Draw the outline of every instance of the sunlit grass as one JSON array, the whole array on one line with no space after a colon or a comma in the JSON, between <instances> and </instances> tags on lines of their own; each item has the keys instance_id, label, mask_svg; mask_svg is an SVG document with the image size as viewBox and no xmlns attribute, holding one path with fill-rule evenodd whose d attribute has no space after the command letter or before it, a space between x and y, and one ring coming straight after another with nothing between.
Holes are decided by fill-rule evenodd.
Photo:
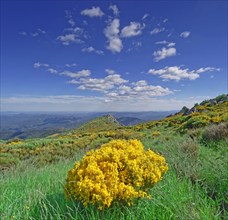
<instances>
[{"instance_id":1,"label":"sunlit grass","mask_svg":"<svg viewBox=\"0 0 228 220\"><path fill-rule=\"evenodd\" d=\"M93 219L152 219L221 219L221 210L219 210L218 201L213 199L207 195L207 191L198 183L192 183L191 179L187 176L178 177L177 170L175 170L174 164L171 164L171 168L165 176L163 180L154 187L151 192L152 196L152 200L144 199L138 200L132 207L124 206L116 203L109 208L101 211L95 206L90 206L86 208L78 201L66 201L64 196L63 189L68 170L72 167L75 161L80 158L84 152L81 152L77 157L71 160L62 161L56 164L45 166L41 168L37 168L31 164L25 162L16 167L16 169L2 174L0 183L1 193L0 211L2 219ZM175 154L167 156L167 160L171 163ZM182 169L190 169L188 166ZM175 159L178 160L177 156Z\"/></svg>"}]
</instances>

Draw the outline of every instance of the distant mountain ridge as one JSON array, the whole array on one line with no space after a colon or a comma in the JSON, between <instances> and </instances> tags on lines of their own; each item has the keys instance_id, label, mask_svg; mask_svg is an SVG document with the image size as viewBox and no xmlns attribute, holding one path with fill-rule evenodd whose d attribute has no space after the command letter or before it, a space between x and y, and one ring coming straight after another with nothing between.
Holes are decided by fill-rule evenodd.
<instances>
[{"instance_id":1,"label":"distant mountain ridge","mask_svg":"<svg viewBox=\"0 0 228 220\"><path fill-rule=\"evenodd\" d=\"M184 106L179 112L175 111L164 111L158 112L154 111L146 112L98 112L90 113L92 112L69 113L27 113L1 112L0 129L0 139L6 140L14 138L21 138L21 139L46 137L56 133L64 133L73 129L76 130L78 128L82 129L86 123L89 123L85 126L92 126L90 122L94 119L101 117L106 117L110 119L108 120L116 123L110 125L114 127L118 124L124 126L132 126L145 123L150 123L150 121L159 120L165 118L169 118L175 116L190 116L194 113L203 114L208 111L214 106L221 105L228 101L228 94L224 94L216 97L216 98L205 100L199 104L196 103L192 108L188 108ZM99 131L99 126L95 125ZM215 118L210 120L219 120ZM106 127L107 131L109 128L107 125Z\"/></svg>"}]
</instances>

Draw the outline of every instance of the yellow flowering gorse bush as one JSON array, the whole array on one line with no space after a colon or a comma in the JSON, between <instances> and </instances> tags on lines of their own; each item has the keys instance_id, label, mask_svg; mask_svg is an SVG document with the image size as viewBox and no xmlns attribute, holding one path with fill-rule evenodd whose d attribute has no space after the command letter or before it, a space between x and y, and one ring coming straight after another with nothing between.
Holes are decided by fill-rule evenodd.
<instances>
[{"instance_id":1,"label":"yellow flowering gorse bush","mask_svg":"<svg viewBox=\"0 0 228 220\"><path fill-rule=\"evenodd\" d=\"M168 166L165 160L166 159L150 150L145 151L141 142L137 140L113 140L108 143L104 144L98 149L89 151L80 162L76 162L73 169L69 171L65 187L65 193L67 198L80 199L86 207L89 204L97 204L100 209L110 206L113 201L119 201L126 202L130 205L134 198L149 197L148 190L156 184L161 179L163 174L168 170Z\"/></svg>"}]
</instances>

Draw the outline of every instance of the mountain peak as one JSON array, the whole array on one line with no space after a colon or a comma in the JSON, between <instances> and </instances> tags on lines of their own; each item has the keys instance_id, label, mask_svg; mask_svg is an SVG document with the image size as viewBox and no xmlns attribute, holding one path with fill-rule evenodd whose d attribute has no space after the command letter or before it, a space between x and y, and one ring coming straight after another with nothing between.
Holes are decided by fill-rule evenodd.
<instances>
[{"instance_id":1,"label":"mountain peak","mask_svg":"<svg viewBox=\"0 0 228 220\"><path fill-rule=\"evenodd\" d=\"M110 114L108 114L101 117L96 118L89 122L74 130L74 133L83 133L94 132L105 131L118 128L123 126L117 121L117 120L115 117Z\"/></svg>"}]
</instances>

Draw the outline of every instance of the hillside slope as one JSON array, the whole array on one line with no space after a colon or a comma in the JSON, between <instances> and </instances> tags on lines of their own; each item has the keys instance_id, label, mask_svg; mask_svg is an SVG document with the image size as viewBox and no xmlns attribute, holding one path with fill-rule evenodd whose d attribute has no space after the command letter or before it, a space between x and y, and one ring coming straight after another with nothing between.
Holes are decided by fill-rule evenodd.
<instances>
[{"instance_id":1,"label":"hillside slope","mask_svg":"<svg viewBox=\"0 0 228 220\"><path fill-rule=\"evenodd\" d=\"M95 132L106 131L122 127L122 125L111 115L104 115L106 116L99 117L83 125L76 129L70 131L69 133L74 134L76 133L77 134L91 133Z\"/></svg>"},{"instance_id":2,"label":"hillside slope","mask_svg":"<svg viewBox=\"0 0 228 220\"><path fill-rule=\"evenodd\" d=\"M59 219L111 219L121 219L119 213L123 213L124 218L135 219L180 219L216 219L220 220L227 219L227 201L228 153L227 149L228 143L228 101L227 96L221 96L215 101L205 101L189 109L184 108L179 112L164 119L141 124L134 126L121 126L114 117L109 115L95 119L78 128L64 134L57 134L41 139L37 138L24 140L14 139L6 141L0 141L0 167L3 178L0 178L0 190L3 200L0 204L0 212L12 219L31 219L40 219L40 215L45 219L52 219L54 215ZM158 186L152 189L152 200L139 200L135 206L114 208L116 214L113 218L113 209L101 212L97 209L86 209L78 202L70 203L65 200L63 194L63 188L68 170L72 169L74 162L78 160L90 150L94 150L113 139L137 139L141 141L146 149L150 149L164 156L169 166L167 174ZM76 218L74 213L82 213L82 218Z\"/></svg>"},{"instance_id":3,"label":"hillside slope","mask_svg":"<svg viewBox=\"0 0 228 220\"><path fill-rule=\"evenodd\" d=\"M196 129L203 128L208 125L213 124L217 124L228 121L228 95L221 95L214 99L206 100L200 103L201 104L196 104L190 109L183 107L181 111L173 115L168 116L162 120L154 121L149 122L140 124L135 126L136 130L140 130L156 128L171 130L175 132L186 133L190 129Z\"/></svg>"},{"instance_id":4,"label":"hillside slope","mask_svg":"<svg viewBox=\"0 0 228 220\"><path fill-rule=\"evenodd\" d=\"M174 135L185 134L198 129L202 130L206 126L212 124L217 125L228 120L228 95L224 95L209 101L205 101L195 106L190 110L185 107L178 113L161 120L153 121L132 126L122 126L113 116L109 115L97 118L85 124L80 127L61 134L57 133L45 138L36 138L23 140L17 139L13 139L6 141L0 141L0 168L5 169L24 160L31 159L40 164L51 163L55 162L61 159L70 157L78 151L78 149L87 149L96 148L112 139L141 139L149 137L156 137L160 135L166 135L170 134Z\"/></svg>"}]
</instances>

